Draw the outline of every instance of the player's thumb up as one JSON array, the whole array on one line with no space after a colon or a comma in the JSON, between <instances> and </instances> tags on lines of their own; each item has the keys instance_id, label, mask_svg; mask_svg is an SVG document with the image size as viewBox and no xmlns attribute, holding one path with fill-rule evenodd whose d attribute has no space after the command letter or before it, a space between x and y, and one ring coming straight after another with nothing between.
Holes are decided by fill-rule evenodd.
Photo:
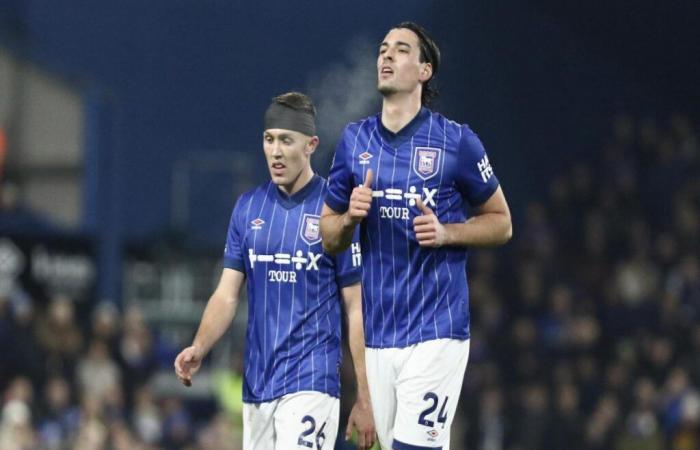
<instances>
[{"instance_id":1,"label":"player's thumb up","mask_svg":"<svg viewBox=\"0 0 700 450\"><path fill-rule=\"evenodd\" d=\"M371 187L373 179L373 172L371 168L369 168L366 173L365 178L363 185L363 187L372 189L371 188Z\"/></svg>"},{"instance_id":2,"label":"player's thumb up","mask_svg":"<svg viewBox=\"0 0 700 450\"><path fill-rule=\"evenodd\" d=\"M416 201L418 207L421 211L423 215L433 215L434 213L429 207L424 204L421 198L417 198Z\"/></svg>"}]
</instances>

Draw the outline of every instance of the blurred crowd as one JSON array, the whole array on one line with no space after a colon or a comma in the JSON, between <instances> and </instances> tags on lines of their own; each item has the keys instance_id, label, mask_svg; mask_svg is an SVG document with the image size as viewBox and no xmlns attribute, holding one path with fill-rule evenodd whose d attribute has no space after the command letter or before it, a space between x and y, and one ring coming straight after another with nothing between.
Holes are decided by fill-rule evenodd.
<instances>
[{"instance_id":1,"label":"blurred crowd","mask_svg":"<svg viewBox=\"0 0 700 450\"><path fill-rule=\"evenodd\" d=\"M490 450L563 449L572 450L685 450L700 449L700 209L700 145L695 125L686 117L674 116L664 122L621 115L615 119L609 137L587 159L574 162L551 181L548 195L527 205L524 223L516 224L514 238L508 253L479 252L471 261L472 349L464 387L461 417L454 428L464 430L459 448Z\"/></svg>"},{"instance_id":2,"label":"blurred crowd","mask_svg":"<svg viewBox=\"0 0 700 450\"><path fill-rule=\"evenodd\" d=\"M165 448L239 448L229 444L232 431L220 416L207 416L208 425L201 426L180 397L174 395L155 397L152 387L152 381L159 368L171 366L174 349L166 343L160 342L147 325L138 308L129 308L121 314L112 303L103 303L94 308L84 322L79 320L73 300L58 295L40 312L27 297L16 293L0 300L0 381L2 389L2 408L0 422L0 449L74 449L87 450L98 449L131 450Z\"/></svg>"},{"instance_id":3,"label":"blurred crowd","mask_svg":"<svg viewBox=\"0 0 700 450\"><path fill-rule=\"evenodd\" d=\"M589 157L576 161L551 180L548 194L527 205L523 220L515 221L515 238L506 249L474 252L469 262L472 327L471 354L460 405L454 420L452 449L505 450L556 449L579 450L688 450L700 448L700 177L700 145L695 124L681 115L662 121L620 115L614 121L610 135ZM18 289L0 299L0 450L31 449L124 450L177 449L239 449L241 418L223 397L237 395L234 390L222 395L213 408L195 408L183 395L158 393L152 386L158 373L169 373L179 343L168 342L147 324L138 308L119 309L110 303L101 303L80 315L72 299L58 295L41 305ZM343 416L352 404L352 371L346 360L343 370L344 385ZM240 390L240 375L233 373L234 384Z\"/></svg>"}]
</instances>

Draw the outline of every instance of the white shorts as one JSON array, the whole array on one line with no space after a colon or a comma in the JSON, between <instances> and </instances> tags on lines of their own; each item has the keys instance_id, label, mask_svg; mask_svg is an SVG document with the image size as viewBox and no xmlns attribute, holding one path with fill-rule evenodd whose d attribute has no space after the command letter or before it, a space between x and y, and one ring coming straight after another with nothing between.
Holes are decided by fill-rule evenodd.
<instances>
[{"instance_id":1,"label":"white shorts","mask_svg":"<svg viewBox=\"0 0 700 450\"><path fill-rule=\"evenodd\" d=\"M310 391L303 391L285 395L278 399L268 402L253 404L244 402L243 411L243 450L283 450L290 449L309 450L329 450L334 448L338 430L339 412L339 399L320 392Z\"/></svg>"},{"instance_id":2,"label":"white shorts","mask_svg":"<svg viewBox=\"0 0 700 450\"><path fill-rule=\"evenodd\" d=\"M460 394L469 354L469 340L438 339L412 345L406 348L366 349L366 369L378 438L383 450L449 449L450 429Z\"/></svg>"}]
</instances>

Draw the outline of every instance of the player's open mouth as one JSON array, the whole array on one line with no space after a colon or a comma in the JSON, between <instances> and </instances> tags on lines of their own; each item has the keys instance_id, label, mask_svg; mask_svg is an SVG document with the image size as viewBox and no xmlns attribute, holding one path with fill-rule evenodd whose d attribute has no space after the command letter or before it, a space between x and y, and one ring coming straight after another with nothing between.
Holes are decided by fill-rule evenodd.
<instances>
[{"instance_id":1,"label":"player's open mouth","mask_svg":"<svg viewBox=\"0 0 700 450\"><path fill-rule=\"evenodd\" d=\"M393 74L393 70L391 68L387 67L382 67L381 69L381 73L384 74Z\"/></svg>"},{"instance_id":2,"label":"player's open mouth","mask_svg":"<svg viewBox=\"0 0 700 450\"><path fill-rule=\"evenodd\" d=\"M286 167L284 164L280 163L275 163L271 165L271 171L273 176L280 176L284 175L284 171Z\"/></svg>"}]
</instances>

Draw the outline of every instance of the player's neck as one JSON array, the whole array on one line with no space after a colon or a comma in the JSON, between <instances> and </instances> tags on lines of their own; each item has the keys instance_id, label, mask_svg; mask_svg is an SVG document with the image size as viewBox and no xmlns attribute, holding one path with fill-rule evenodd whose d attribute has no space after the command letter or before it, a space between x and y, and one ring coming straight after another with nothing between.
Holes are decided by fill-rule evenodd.
<instances>
[{"instance_id":1,"label":"player's neck","mask_svg":"<svg viewBox=\"0 0 700 450\"><path fill-rule=\"evenodd\" d=\"M313 169L309 166L304 169L296 179L289 185L278 185L279 189L287 195L291 196L295 194L308 184L312 179L314 175Z\"/></svg>"},{"instance_id":2,"label":"player's neck","mask_svg":"<svg viewBox=\"0 0 700 450\"><path fill-rule=\"evenodd\" d=\"M406 95L402 95L398 93L390 96L384 97L382 111L381 121L385 128L394 133L396 133L406 126L418 113L421 108L420 90L417 96L413 93Z\"/></svg>"}]
</instances>

